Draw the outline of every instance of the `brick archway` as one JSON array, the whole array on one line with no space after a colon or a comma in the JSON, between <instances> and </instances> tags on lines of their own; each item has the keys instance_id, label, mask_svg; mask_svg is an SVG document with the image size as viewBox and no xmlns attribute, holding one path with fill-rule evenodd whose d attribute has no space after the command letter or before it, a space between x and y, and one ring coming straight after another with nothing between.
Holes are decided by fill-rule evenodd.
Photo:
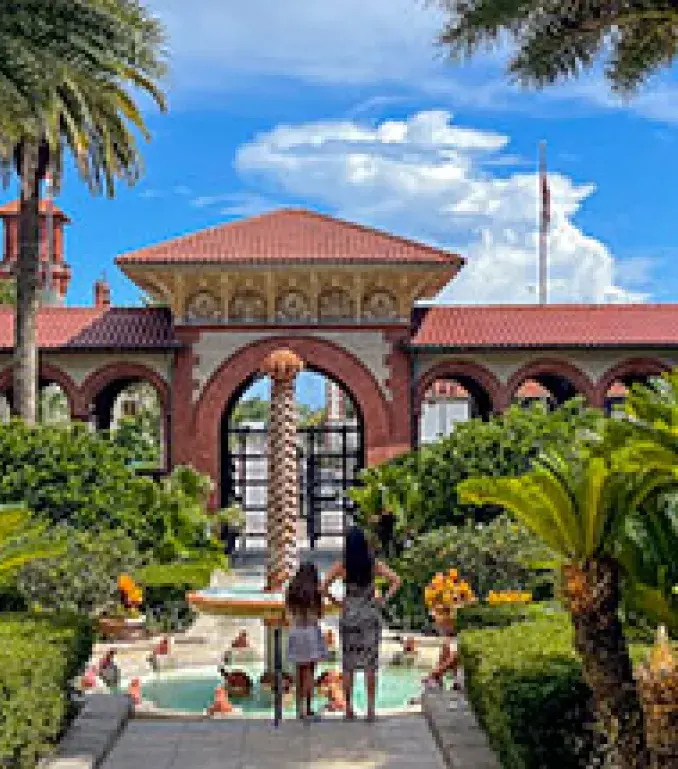
<instances>
[{"instance_id":1,"label":"brick archway","mask_svg":"<svg viewBox=\"0 0 678 769\"><path fill-rule=\"evenodd\" d=\"M439 362L421 374L416 385L413 417L417 426L421 415L423 402L427 391L436 381L448 379L457 381L475 397L483 396L486 401L487 416L502 411L506 405L505 395L501 382L489 369L472 361L456 359L452 359Z\"/></svg>"},{"instance_id":2,"label":"brick archway","mask_svg":"<svg viewBox=\"0 0 678 769\"><path fill-rule=\"evenodd\" d=\"M670 365L658 358L651 358L637 357L621 361L610 368L601 376L596 385L596 403L601 406L605 404L605 399L610 388L615 381L620 381L627 385L635 381L639 381L645 378L659 376L672 369Z\"/></svg>"},{"instance_id":3,"label":"brick archway","mask_svg":"<svg viewBox=\"0 0 678 769\"><path fill-rule=\"evenodd\" d=\"M91 373L82 384L81 389L83 402L88 406L102 389L116 381L133 380L140 380L145 381L152 385L157 393L161 409L166 410L169 404L169 385L158 373L151 368L142 364L130 362L114 362L105 365Z\"/></svg>"},{"instance_id":4,"label":"brick archway","mask_svg":"<svg viewBox=\"0 0 678 769\"><path fill-rule=\"evenodd\" d=\"M506 386L507 405L511 403L521 385L527 380L533 379L549 389L549 379L557 379L564 380L571 388L573 392L584 397L590 405L597 405L596 396L596 388L587 375L575 365L564 360L555 358L556 359L540 359L529 363L521 367L510 376Z\"/></svg>"},{"instance_id":5,"label":"brick archway","mask_svg":"<svg viewBox=\"0 0 678 769\"><path fill-rule=\"evenodd\" d=\"M55 365L45 362L39 362L39 380L45 381L51 384L57 384L63 392L68 402L71 419L80 419L86 411L79 388L71 377L64 371ZM13 366L9 366L0 373L0 393L6 393L13 388Z\"/></svg>"},{"instance_id":6,"label":"brick archway","mask_svg":"<svg viewBox=\"0 0 678 769\"><path fill-rule=\"evenodd\" d=\"M225 409L245 381L258 371L265 357L276 348L287 347L295 351L309 368L332 378L345 388L360 409L363 419L367 464L372 464L395 453L391 448L400 433L410 425L407 407L392 408L372 374L349 352L330 341L311 337L293 337L277 336L254 342L240 349L220 365L208 380L194 410L193 431L195 438L193 461L197 468L215 479L219 479L219 438L221 417Z\"/></svg>"},{"instance_id":7,"label":"brick archway","mask_svg":"<svg viewBox=\"0 0 678 769\"><path fill-rule=\"evenodd\" d=\"M149 383L154 389L157 395L161 414L161 431L163 446L164 464L167 468L171 468L171 409L170 388L168 382L153 369L143 364L126 361L120 361L104 365L90 374L85 380L80 388L81 400L86 418L90 417L90 409L99 394L106 388L117 382L142 381Z\"/></svg>"}]
</instances>

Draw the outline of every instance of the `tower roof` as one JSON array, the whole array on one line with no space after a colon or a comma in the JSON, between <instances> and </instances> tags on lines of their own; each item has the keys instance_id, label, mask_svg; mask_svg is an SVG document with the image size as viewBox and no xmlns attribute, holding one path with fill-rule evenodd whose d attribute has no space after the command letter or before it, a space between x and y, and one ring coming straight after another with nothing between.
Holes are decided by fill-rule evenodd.
<instances>
[{"instance_id":1,"label":"tower roof","mask_svg":"<svg viewBox=\"0 0 678 769\"><path fill-rule=\"evenodd\" d=\"M14 200L1 205L0 206L0 217L19 216L19 200ZM52 212L55 217L60 219L66 223L71 223L69 217L56 205L52 202ZM39 213L45 215L48 213L48 202L41 198L39 206Z\"/></svg>"}]
</instances>

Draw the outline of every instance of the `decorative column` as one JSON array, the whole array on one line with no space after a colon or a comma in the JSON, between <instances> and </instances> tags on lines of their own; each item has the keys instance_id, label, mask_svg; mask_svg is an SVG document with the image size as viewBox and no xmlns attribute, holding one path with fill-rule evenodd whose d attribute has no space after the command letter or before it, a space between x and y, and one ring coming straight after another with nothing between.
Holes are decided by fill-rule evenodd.
<instances>
[{"instance_id":1,"label":"decorative column","mask_svg":"<svg viewBox=\"0 0 678 769\"><path fill-rule=\"evenodd\" d=\"M299 484L297 454L297 413L295 401L295 378L303 368L303 362L297 354L288 349L279 349L270 354L263 363L261 371L271 377L271 412L269 434L267 523L268 555L266 589L271 592L281 590L298 567L297 531L299 515Z\"/></svg>"}]
</instances>

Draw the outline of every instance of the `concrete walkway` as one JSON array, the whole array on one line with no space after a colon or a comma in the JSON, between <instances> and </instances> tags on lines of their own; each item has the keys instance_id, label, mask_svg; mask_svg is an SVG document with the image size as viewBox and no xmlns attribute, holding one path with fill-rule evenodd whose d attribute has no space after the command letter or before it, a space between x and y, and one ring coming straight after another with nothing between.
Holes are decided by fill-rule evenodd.
<instances>
[{"instance_id":1,"label":"concrete walkway","mask_svg":"<svg viewBox=\"0 0 678 769\"><path fill-rule=\"evenodd\" d=\"M291 720L285 723L276 731L269 722L234 720L193 722L189 721L130 721L127 728L103 765L101 769L444 769L444 764L424 719L414 715L382 719L374 724L333 720L307 725Z\"/></svg>"}]
</instances>

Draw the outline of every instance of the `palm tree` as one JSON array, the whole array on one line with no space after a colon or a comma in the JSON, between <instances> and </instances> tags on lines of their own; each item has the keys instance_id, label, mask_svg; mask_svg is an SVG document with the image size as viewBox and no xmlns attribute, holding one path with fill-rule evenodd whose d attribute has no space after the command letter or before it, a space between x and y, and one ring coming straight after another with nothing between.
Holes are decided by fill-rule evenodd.
<instances>
[{"instance_id":1,"label":"palm tree","mask_svg":"<svg viewBox=\"0 0 678 769\"><path fill-rule=\"evenodd\" d=\"M619 616L620 596L620 566L616 554L627 517L634 512L662 486L665 480L661 474L652 472L623 473L607 459L581 447L568 455L551 450L538 458L529 473L518 477L471 478L458 485L461 502L481 505L492 504L506 508L517 520L536 533L553 552L563 559L563 594L575 629L575 646L581 658L584 678L592 691L598 715L618 755L621 769L644 769L649 763L642 712L634 681L632 665Z\"/></svg>"},{"instance_id":2,"label":"palm tree","mask_svg":"<svg viewBox=\"0 0 678 769\"><path fill-rule=\"evenodd\" d=\"M543 0L429 0L442 8L449 17L438 40L454 59L463 58L490 47L512 42L517 50L510 60L508 71L511 77L524 85L542 87L569 78L578 76L585 70L590 69L599 57L608 56L605 73L613 91L627 95L633 93L656 71L672 64L678 51L678 36L674 33L678 22L678 5L667 0L650 0L612 3L601 0L570 0L563 2Z\"/></svg>"},{"instance_id":3,"label":"palm tree","mask_svg":"<svg viewBox=\"0 0 678 769\"><path fill-rule=\"evenodd\" d=\"M21 0L4 9L0 17L0 157L6 174L13 167L21 181L19 228L20 245L17 263L17 305L15 329L15 400L18 413L32 424L36 417L37 373L36 323L39 295L39 208L42 182L51 166L58 189L66 150L74 156L80 173L94 194L105 190L112 198L118 178L134 184L141 172L141 162L133 130L138 130L145 139L150 138L141 114L129 90L136 89L149 94L162 110L166 103L156 81L165 73L161 26L137 0L55 0L49 3Z\"/></svg>"},{"instance_id":4,"label":"palm tree","mask_svg":"<svg viewBox=\"0 0 678 769\"><path fill-rule=\"evenodd\" d=\"M30 513L24 506L18 505L0 505L0 584L4 584L24 566L34 560L53 557L60 555L63 548L45 538L47 525L43 523L32 523Z\"/></svg>"}]
</instances>

